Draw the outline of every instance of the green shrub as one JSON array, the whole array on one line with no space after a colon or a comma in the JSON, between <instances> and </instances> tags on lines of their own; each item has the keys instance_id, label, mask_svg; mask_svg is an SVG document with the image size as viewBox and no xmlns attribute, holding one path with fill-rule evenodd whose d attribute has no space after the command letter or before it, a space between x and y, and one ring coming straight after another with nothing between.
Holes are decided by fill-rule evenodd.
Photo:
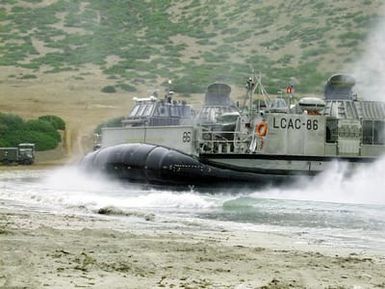
<instances>
[{"instance_id":1,"label":"green shrub","mask_svg":"<svg viewBox=\"0 0 385 289\"><path fill-rule=\"evenodd\" d=\"M32 74L27 74L23 75L19 78L22 79L35 79L38 77L36 75Z\"/></svg>"},{"instance_id":2,"label":"green shrub","mask_svg":"<svg viewBox=\"0 0 385 289\"><path fill-rule=\"evenodd\" d=\"M101 91L105 93L114 93L116 92L116 88L114 86L110 85L103 87Z\"/></svg>"},{"instance_id":3,"label":"green shrub","mask_svg":"<svg viewBox=\"0 0 385 289\"><path fill-rule=\"evenodd\" d=\"M57 147L58 143L57 139L43 132L35 131L25 129L21 130L9 132L5 135L3 137L6 142L7 146L16 146L20 143L34 143L37 151L41 151L53 149Z\"/></svg>"},{"instance_id":4,"label":"green shrub","mask_svg":"<svg viewBox=\"0 0 385 289\"><path fill-rule=\"evenodd\" d=\"M34 143L36 146L36 150L38 151L42 151L54 149L57 147L58 143L57 139L56 139L50 135L46 134L42 132L34 131L28 131L25 136L20 143L23 142L27 142Z\"/></svg>"},{"instance_id":5,"label":"green shrub","mask_svg":"<svg viewBox=\"0 0 385 289\"><path fill-rule=\"evenodd\" d=\"M56 148L61 139L56 127L65 127L65 125L59 117L53 116L44 116L38 119L36 119L25 121L20 117L14 114L0 113L0 146L16 146L21 143L35 143L37 151L47 150Z\"/></svg>"},{"instance_id":6,"label":"green shrub","mask_svg":"<svg viewBox=\"0 0 385 289\"><path fill-rule=\"evenodd\" d=\"M59 142L61 141L61 137L60 135L55 128L50 122L43 120L38 119L36 120L28 120L25 124L25 128L29 131L39 132L47 135L55 139Z\"/></svg>"},{"instance_id":7,"label":"green shrub","mask_svg":"<svg viewBox=\"0 0 385 289\"><path fill-rule=\"evenodd\" d=\"M118 84L117 87L118 87L125 91L132 92L138 91L137 90L134 86L128 85L130 84L120 83L122 84Z\"/></svg>"},{"instance_id":8,"label":"green shrub","mask_svg":"<svg viewBox=\"0 0 385 289\"><path fill-rule=\"evenodd\" d=\"M53 127L57 130L65 130L65 123L63 119L55 115L45 115L38 118L39 120L43 120L47 121L52 124Z\"/></svg>"},{"instance_id":9,"label":"green shrub","mask_svg":"<svg viewBox=\"0 0 385 289\"><path fill-rule=\"evenodd\" d=\"M198 83L191 78L185 77L182 78L177 80L176 80L173 85L175 92L182 94L199 93L203 93L204 91L204 85L206 85L202 83Z\"/></svg>"},{"instance_id":10,"label":"green shrub","mask_svg":"<svg viewBox=\"0 0 385 289\"><path fill-rule=\"evenodd\" d=\"M101 129L105 127L120 127L122 126L121 121L126 117L120 116L122 117L118 117L111 119L110 119L100 124L96 127L94 131L99 134L101 133Z\"/></svg>"},{"instance_id":11,"label":"green shrub","mask_svg":"<svg viewBox=\"0 0 385 289\"><path fill-rule=\"evenodd\" d=\"M5 127L5 129L14 130L18 129L22 126L24 122L22 118L19 116L14 114L8 113L0 113L0 122L1 126Z\"/></svg>"}]
</instances>

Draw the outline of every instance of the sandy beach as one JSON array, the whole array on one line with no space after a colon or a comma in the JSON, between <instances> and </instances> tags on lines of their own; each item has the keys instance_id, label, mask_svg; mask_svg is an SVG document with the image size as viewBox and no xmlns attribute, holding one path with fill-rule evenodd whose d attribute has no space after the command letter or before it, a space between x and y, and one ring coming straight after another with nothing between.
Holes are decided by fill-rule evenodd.
<instances>
[{"instance_id":1,"label":"sandy beach","mask_svg":"<svg viewBox=\"0 0 385 289\"><path fill-rule=\"evenodd\" d=\"M153 216L143 215L132 216L88 215L76 215L28 210L4 209L0 209L0 288L239 288L323 288L327 289L360 288L385 288L385 252L380 252L324 247L320 245L299 243L292 238L276 233L225 230L220 228L196 228L193 223L182 226L159 229L152 225ZM142 223L141 227L131 226L136 220Z\"/></svg>"}]
</instances>

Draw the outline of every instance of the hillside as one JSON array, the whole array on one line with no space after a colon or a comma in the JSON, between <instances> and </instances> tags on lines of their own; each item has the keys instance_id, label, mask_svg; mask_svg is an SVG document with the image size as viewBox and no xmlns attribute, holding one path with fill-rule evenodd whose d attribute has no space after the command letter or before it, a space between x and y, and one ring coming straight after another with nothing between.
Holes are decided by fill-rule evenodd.
<instances>
[{"instance_id":1,"label":"hillside","mask_svg":"<svg viewBox=\"0 0 385 289\"><path fill-rule=\"evenodd\" d=\"M269 92L275 93L290 82L294 82L298 93L320 93L324 82L330 74L345 70L364 52L367 37L383 15L384 1L370 0L344 0L338 1L296 0L292 1L276 0L237 0L225 1L203 0L159 0L155 1L119 0L7 0L0 3L0 111L17 112L26 117L47 114L56 114L64 118L73 129L88 131L103 119L127 113L132 95L146 95L152 90L159 89L166 79L173 79L174 91L187 97L195 93L203 93L208 83L218 80L228 82L240 90L252 67L263 74L263 81ZM103 89L112 90L116 93L103 93ZM197 98L190 98L194 103Z\"/></svg>"}]
</instances>

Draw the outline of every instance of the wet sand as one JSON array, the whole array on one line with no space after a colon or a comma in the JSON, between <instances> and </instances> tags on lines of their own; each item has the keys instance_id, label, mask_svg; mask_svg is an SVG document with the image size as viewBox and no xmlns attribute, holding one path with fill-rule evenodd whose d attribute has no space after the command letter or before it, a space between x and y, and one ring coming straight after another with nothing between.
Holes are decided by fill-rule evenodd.
<instances>
[{"instance_id":1,"label":"wet sand","mask_svg":"<svg viewBox=\"0 0 385 289\"><path fill-rule=\"evenodd\" d=\"M323 288L327 289L360 288L385 288L385 252L379 252L325 247L315 244L300 244L295 239L275 233L224 230L220 228L207 228L189 224L160 229L153 225L154 218L146 216L122 217L99 215L72 215L47 213L1 208L0 213L0 288L239 288ZM135 218L143 224L135 227Z\"/></svg>"}]
</instances>

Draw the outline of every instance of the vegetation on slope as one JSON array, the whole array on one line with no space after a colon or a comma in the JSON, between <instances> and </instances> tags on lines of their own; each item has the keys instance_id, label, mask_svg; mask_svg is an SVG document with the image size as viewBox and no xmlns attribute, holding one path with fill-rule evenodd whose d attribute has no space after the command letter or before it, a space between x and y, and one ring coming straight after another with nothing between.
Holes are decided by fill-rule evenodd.
<instances>
[{"instance_id":1,"label":"vegetation on slope","mask_svg":"<svg viewBox=\"0 0 385 289\"><path fill-rule=\"evenodd\" d=\"M263 73L265 86L272 92L292 81L297 82L297 91L312 92L321 89L322 84L330 74L339 71L359 54L364 46L367 34L380 17L378 12L382 2L369 0L343 0L339 1L297 0L290 1L280 0L236 0L230 1L208 0L158 0L154 1L124 0L58 0L54 1L34 0L9 0L0 5L1 42L0 65L9 66L18 66L31 69L30 79L36 77L35 72L53 73L72 70L78 81L82 79L81 68L85 65L97 65L110 77L114 88L133 91L137 82L161 82L168 78L174 79L175 91L186 94L203 91L208 83L217 80L241 84L252 68Z\"/></svg>"}]
</instances>

